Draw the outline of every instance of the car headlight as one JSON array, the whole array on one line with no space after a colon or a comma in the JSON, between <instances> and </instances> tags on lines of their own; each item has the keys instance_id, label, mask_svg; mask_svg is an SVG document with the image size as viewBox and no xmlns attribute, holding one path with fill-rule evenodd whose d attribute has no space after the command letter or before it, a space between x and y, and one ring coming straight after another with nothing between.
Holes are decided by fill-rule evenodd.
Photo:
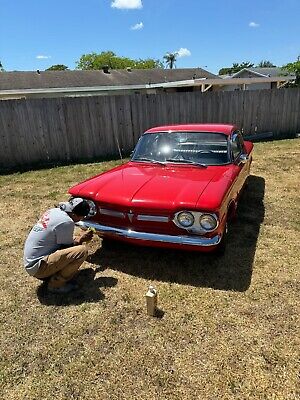
<instances>
[{"instance_id":1,"label":"car headlight","mask_svg":"<svg viewBox=\"0 0 300 400\"><path fill-rule=\"evenodd\" d=\"M212 231L213 230L217 227L217 223L218 223L216 219L213 215L207 214L202 214L199 219L199 222L202 228L208 231Z\"/></svg>"},{"instance_id":2,"label":"car headlight","mask_svg":"<svg viewBox=\"0 0 300 400\"><path fill-rule=\"evenodd\" d=\"M194 223L194 216L189 212L180 212L177 217L178 222L182 227L186 228L191 227Z\"/></svg>"},{"instance_id":3,"label":"car headlight","mask_svg":"<svg viewBox=\"0 0 300 400\"><path fill-rule=\"evenodd\" d=\"M88 217L91 217L96 215L97 213L97 208L95 203L91 200L86 200L88 203L90 207L90 211L88 215Z\"/></svg>"}]
</instances>

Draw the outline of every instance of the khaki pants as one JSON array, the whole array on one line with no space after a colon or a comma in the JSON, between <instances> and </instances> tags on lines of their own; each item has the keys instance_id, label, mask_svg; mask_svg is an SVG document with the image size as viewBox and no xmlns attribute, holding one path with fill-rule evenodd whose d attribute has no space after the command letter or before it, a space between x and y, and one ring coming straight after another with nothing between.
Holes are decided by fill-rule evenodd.
<instances>
[{"instance_id":1,"label":"khaki pants","mask_svg":"<svg viewBox=\"0 0 300 400\"><path fill-rule=\"evenodd\" d=\"M48 284L48 287L56 288L64 286L66 282L72 279L76 274L78 270L81 265L86 259L88 255L88 251L86 245L79 245L57 251L47 256L42 259L40 267L38 271L34 276L39 279L42 279L50 277Z\"/></svg>"}]
</instances>

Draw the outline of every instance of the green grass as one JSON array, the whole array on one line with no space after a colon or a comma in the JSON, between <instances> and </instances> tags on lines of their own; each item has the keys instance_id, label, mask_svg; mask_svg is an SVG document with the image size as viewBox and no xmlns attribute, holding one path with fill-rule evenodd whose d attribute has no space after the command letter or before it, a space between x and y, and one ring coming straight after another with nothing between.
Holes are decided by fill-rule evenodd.
<instances>
[{"instance_id":1,"label":"green grass","mask_svg":"<svg viewBox=\"0 0 300 400\"><path fill-rule=\"evenodd\" d=\"M299 398L299 223L299 169L300 141L295 139L256 144L249 186L241 199L237 221L230 227L228 248L225 256L218 259L200 254L129 246L117 244L113 247L101 247L101 240L96 238L91 242L89 262L85 263L79 278L82 287L78 292L62 297L47 294L39 281L30 277L23 271L22 262L23 243L30 228L43 211L57 202L68 198L67 190L71 185L116 165L120 161L68 166L0 176L1 199L0 224L0 398L4 400L59 399L255 399L290 400ZM150 282L158 289L160 318L147 317L144 295Z\"/></svg>"}]
</instances>

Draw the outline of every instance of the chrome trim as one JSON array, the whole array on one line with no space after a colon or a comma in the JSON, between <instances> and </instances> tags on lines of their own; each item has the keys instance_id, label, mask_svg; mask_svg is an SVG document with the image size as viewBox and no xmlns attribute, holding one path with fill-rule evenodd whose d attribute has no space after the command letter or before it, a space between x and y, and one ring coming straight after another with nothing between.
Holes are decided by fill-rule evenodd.
<instances>
[{"instance_id":1,"label":"chrome trim","mask_svg":"<svg viewBox=\"0 0 300 400\"><path fill-rule=\"evenodd\" d=\"M242 152L237 160L238 165L242 165L246 164L249 158L248 154L243 153Z\"/></svg>"},{"instance_id":2,"label":"chrome trim","mask_svg":"<svg viewBox=\"0 0 300 400\"><path fill-rule=\"evenodd\" d=\"M134 215L131 211L128 213L121 212L100 207L99 209L99 213L103 215L111 216L124 219L127 215L131 222L134 216ZM169 217L165 216L161 216L138 214L136 218L137 220L141 221L162 222L169 222Z\"/></svg>"},{"instance_id":3,"label":"chrome trim","mask_svg":"<svg viewBox=\"0 0 300 400\"><path fill-rule=\"evenodd\" d=\"M139 232L128 229L116 228L102 225L89 221L80 221L75 224L83 229L93 228L101 235L106 235L131 239L138 240L157 242L161 242L165 243L182 245L201 246L205 247L214 246L219 244L221 240L221 235L216 235L210 238L201 237L197 236L188 236L186 235L176 236L164 234L159 234L143 232Z\"/></svg>"},{"instance_id":4,"label":"chrome trim","mask_svg":"<svg viewBox=\"0 0 300 400\"><path fill-rule=\"evenodd\" d=\"M143 221L160 222L169 222L169 217L163 216L144 215L143 215L138 215L136 220Z\"/></svg>"},{"instance_id":5,"label":"chrome trim","mask_svg":"<svg viewBox=\"0 0 300 400\"><path fill-rule=\"evenodd\" d=\"M117 211L107 209L103 208L99 208L99 213L105 215L117 217L121 218L125 218L125 213Z\"/></svg>"},{"instance_id":6,"label":"chrome trim","mask_svg":"<svg viewBox=\"0 0 300 400\"><path fill-rule=\"evenodd\" d=\"M216 214L215 213L203 212L193 211L187 210L183 210L178 212L174 215L174 216L173 220L174 224L180 228L187 230L188 232L195 233L208 233L213 231L217 229L219 225L219 220ZM199 221L201 216L207 214L212 216L216 219L217 223L217 224L215 228L210 230L205 230L201 225ZM178 220L177 221L178 215L183 212L186 212L191 213L194 217L194 224L191 226L186 228L180 224Z\"/></svg>"}]
</instances>

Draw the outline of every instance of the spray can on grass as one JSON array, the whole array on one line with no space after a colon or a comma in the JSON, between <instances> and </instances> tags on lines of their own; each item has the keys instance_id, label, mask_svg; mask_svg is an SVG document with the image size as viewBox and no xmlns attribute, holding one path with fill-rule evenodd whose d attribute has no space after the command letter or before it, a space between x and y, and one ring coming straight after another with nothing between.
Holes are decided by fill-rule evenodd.
<instances>
[{"instance_id":1,"label":"spray can on grass","mask_svg":"<svg viewBox=\"0 0 300 400\"><path fill-rule=\"evenodd\" d=\"M147 314L150 316L155 316L157 311L157 291L153 286L149 286L148 290L145 296L146 298Z\"/></svg>"}]
</instances>

